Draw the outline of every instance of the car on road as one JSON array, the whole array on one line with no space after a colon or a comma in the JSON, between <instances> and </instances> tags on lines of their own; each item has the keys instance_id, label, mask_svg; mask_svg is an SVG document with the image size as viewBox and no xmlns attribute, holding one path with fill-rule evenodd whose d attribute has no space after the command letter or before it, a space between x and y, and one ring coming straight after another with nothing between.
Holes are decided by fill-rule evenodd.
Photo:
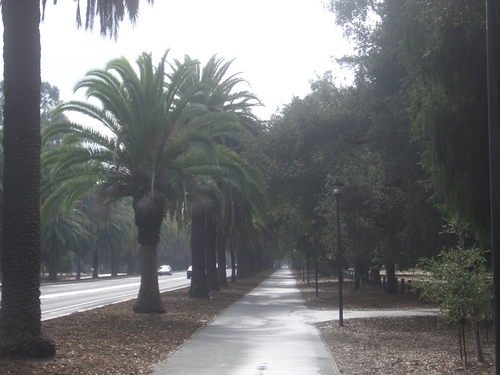
<instances>
[{"instance_id":1,"label":"car on road","mask_svg":"<svg viewBox=\"0 0 500 375\"><path fill-rule=\"evenodd\" d=\"M158 268L158 276L165 275L172 275L172 270L171 266L167 265L163 265Z\"/></svg>"},{"instance_id":2,"label":"car on road","mask_svg":"<svg viewBox=\"0 0 500 375\"><path fill-rule=\"evenodd\" d=\"M186 272L187 278L188 279L190 279L192 276L192 266L189 266Z\"/></svg>"}]
</instances>

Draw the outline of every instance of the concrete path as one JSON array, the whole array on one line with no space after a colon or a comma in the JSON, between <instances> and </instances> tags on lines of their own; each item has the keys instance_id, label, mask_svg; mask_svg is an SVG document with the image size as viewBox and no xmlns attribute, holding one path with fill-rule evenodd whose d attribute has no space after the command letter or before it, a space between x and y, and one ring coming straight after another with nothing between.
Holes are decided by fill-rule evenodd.
<instances>
[{"instance_id":1,"label":"concrete path","mask_svg":"<svg viewBox=\"0 0 500 375\"><path fill-rule=\"evenodd\" d=\"M279 270L239 301L232 305L210 324L201 330L155 369L154 375L212 374L221 375L339 375L337 367L310 316L290 270Z\"/></svg>"}]
</instances>

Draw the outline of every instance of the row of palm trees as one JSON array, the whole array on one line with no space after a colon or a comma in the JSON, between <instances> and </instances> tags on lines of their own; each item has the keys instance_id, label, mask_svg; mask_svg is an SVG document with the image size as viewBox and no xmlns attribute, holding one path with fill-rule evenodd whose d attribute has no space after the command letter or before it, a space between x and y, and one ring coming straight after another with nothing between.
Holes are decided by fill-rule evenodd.
<instances>
[{"instance_id":1,"label":"row of palm trees","mask_svg":"<svg viewBox=\"0 0 500 375\"><path fill-rule=\"evenodd\" d=\"M76 86L75 90L85 90L87 100L62 103L55 112L62 114L77 113L90 120L87 124L66 120L51 124L42 130L42 196L46 197L42 209L42 222L49 222L61 209L64 214L70 214L84 197L91 193L97 194L109 206L127 200L131 201L141 254L141 285L134 312L160 313L165 311L160 299L157 274L157 247L160 240L160 230L165 217L182 227L190 228L193 273L189 295L198 298L208 297L209 290L219 289L219 281L225 282L225 245L231 241L234 246L243 233L254 233L254 249L262 248L263 225L266 215L265 185L259 171L244 158L245 144L260 133L262 126L250 110L261 103L248 91L236 91L235 86L243 81L239 74L227 76L231 63L214 56L201 68L199 62L188 57L183 60L168 60L168 50L155 65L151 54L143 53L136 59L136 69L125 57L110 61L104 69L90 71ZM215 265L218 259L220 272L217 276Z\"/></svg>"}]
</instances>

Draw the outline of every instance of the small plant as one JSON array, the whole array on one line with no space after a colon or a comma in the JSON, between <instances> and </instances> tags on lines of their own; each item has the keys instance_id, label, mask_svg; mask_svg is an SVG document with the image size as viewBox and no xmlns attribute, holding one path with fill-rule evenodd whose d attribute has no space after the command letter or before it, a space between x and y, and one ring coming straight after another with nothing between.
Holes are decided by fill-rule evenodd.
<instances>
[{"instance_id":1,"label":"small plant","mask_svg":"<svg viewBox=\"0 0 500 375\"><path fill-rule=\"evenodd\" d=\"M424 275L415 281L415 286L421 290L421 297L438 302L441 313L446 322L462 327L461 341L464 341L463 327L467 319L472 323L477 361L483 361L484 359L479 332L479 321L485 316L492 313L492 292L489 286L491 276L485 265L484 251L475 246L465 248L465 229L454 223L450 223L446 228L446 233L454 233L458 235L458 246L448 250L444 249L435 259L420 259L418 266L424 270ZM462 354L462 346L460 342L460 349Z\"/></svg>"}]
</instances>

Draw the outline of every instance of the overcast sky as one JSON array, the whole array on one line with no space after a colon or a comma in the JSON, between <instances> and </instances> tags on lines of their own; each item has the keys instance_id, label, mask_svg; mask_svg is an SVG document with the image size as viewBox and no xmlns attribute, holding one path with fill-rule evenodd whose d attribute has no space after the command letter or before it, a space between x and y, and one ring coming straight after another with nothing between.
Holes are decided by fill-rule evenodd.
<instances>
[{"instance_id":1,"label":"overcast sky","mask_svg":"<svg viewBox=\"0 0 500 375\"><path fill-rule=\"evenodd\" d=\"M42 80L59 87L63 101L73 98L73 87L89 70L104 67L105 63L114 58L124 56L133 61L142 52L153 52L153 57L160 58L167 48L171 49L170 56L182 59L185 54L204 62L214 54L226 59L234 59L233 73L240 72L250 85L239 89L248 89L259 97L267 107L257 113L265 119L294 96L304 97L309 91L309 81L329 70L341 79L347 74L339 71L332 60L332 56L339 57L350 52L348 43L342 38L339 30L335 28L333 15L325 10L322 0L209 0L155 0L153 7L141 0L140 15L134 28L127 19L121 24L117 42L99 36L98 19L93 33L75 29L76 2L69 0L59 0L56 6L49 0L46 7L45 20L40 26L42 42Z\"/></svg>"}]
</instances>

